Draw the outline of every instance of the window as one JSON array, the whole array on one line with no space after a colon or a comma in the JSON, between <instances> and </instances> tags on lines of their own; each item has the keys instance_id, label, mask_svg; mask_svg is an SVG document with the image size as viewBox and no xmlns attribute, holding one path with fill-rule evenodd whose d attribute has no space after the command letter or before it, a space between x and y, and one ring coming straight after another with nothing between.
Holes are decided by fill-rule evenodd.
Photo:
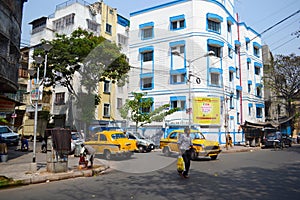
<instances>
[{"instance_id":1,"label":"window","mask_svg":"<svg viewBox=\"0 0 300 200\"><path fill-rule=\"evenodd\" d=\"M230 109L234 109L233 102L233 95L231 95L230 98L229 103L230 101L229 106L230 104Z\"/></svg>"},{"instance_id":2,"label":"window","mask_svg":"<svg viewBox=\"0 0 300 200\"><path fill-rule=\"evenodd\" d=\"M232 71L229 71L229 81L232 82L233 80L233 78L234 76Z\"/></svg>"},{"instance_id":3,"label":"window","mask_svg":"<svg viewBox=\"0 0 300 200\"><path fill-rule=\"evenodd\" d=\"M236 67L236 77L239 78L240 72L239 71L239 67Z\"/></svg>"},{"instance_id":4,"label":"window","mask_svg":"<svg viewBox=\"0 0 300 200\"><path fill-rule=\"evenodd\" d=\"M248 93L252 92L251 91L251 84L248 83Z\"/></svg>"},{"instance_id":5,"label":"window","mask_svg":"<svg viewBox=\"0 0 300 200\"><path fill-rule=\"evenodd\" d=\"M153 51L145 51L147 52L142 52L141 54L143 63L144 62L153 61Z\"/></svg>"},{"instance_id":6,"label":"window","mask_svg":"<svg viewBox=\"0 0 300 200\"><path fill-rule=\"evenodd\" d=\"M174 108L179 108L181 111L185 109L185 103L187 102L179 100L177 101L171 101L171 107Z\"/></svg>"},{"instance_id":7,"label":"window","mask_svg":"<svg viewBox=\"0 0 300 200\"><path fill-rule=\"evenodd\" d=\"M110 104L104 103L103 112L103 117L110 117Z\"/></svg>"},{"instance_id":8,"label":"window","mask_svg":"<svg viewBox=\"0 0 300 200\"><path fill-rule=\"evenodd\" d=\"M110 93L110 81L106 81L105 79L104 84L104 91L103 89L104 93Z\"/></svg>"},{"instance_id":9,"label":"window","mask_svg":"<svg viewBox=\"0 0 300 200\"><path fill-rule=\"evenodd\" d=\"M185 83L185 78L186 74L173 74L175 75L171 75L171 82L172 84L181 83Z\"/></svg>"},{"instance_id":10,"label":"window","mask_svg":"<svg viewBox=\"0 0 300 200\"><path fill-rule=\"evenodd\" d=\"M262 118L262 108L260 107L256 107L256 117L258 118Z\"/></svg>"},{"instance_id":11,"label":"window","mask_svg":"<svg viewBox=\"0 0 300 200\"><path fill-rule=\"evenodd\" d=\"M221 47L214 46L208 45L208 51L213 51L215 54L215 56L220 58L221 56L222 58L221 53Z\"/></svg>"},{"instance_id":12,"label":"window","mask_svg":"<svg viewBox=\"0 0 300 200\"><path fill-rule=\"evenodd\" d=\"M106 33L111 34L112 34L112 25L111 25L107 23L106 26Z\"/></svg>"},{"instance_id":13,"label":"window","mask_svg":"<svg viewBox=\"0 0 300 200\"><path fill-rule=\"evenodd\" d=\"M238 90L236 90L236 98L239 99L240 97L240 91Z\"/></svg>"},{"instance_id":14,"label":"window","mask_svg":"<svg viewBox=\"0 0 300 200\"><path fill-rule=\"evenodd\" d=\"M261 87L257 87L256 89L256 93L258 97L261 97L262 95L262 91Z\"/></svg>"},{"instance_id":15,"label":"window","mask_svg":"<svg viewBox=\"0 0 300 200\"><path fill-rule=\"evenodd\" d=\"M237 116L237 124L240 124L240 113L238 111Z\"/></svg>"},{"instance_id":16,"label":"window","mask_svg":"<svg viewBox=\"0 0 300 200\"><path fill-rule=\"evenodd\" d=\"M256 57L260 57L260 51L261 45L256 42L253 42L253 53Z\"/></svg>"},{"instance_id":17,"label":"window","mask_svg":"<svg viewBox=\"0 0 300 200\"><path fill-rule=\"evenodd\" d=\"M254 55L258 57L259 57L259 49L258 48L254 48Z\"/></svg>"},{"instance_id":18,"label":"window","mask_svg":"<svg viewBox=\"0 0 300 200\"><path fill-rule=\"evenodd\" d=\"M97 23L97 22L87 19L88 29L93 30L91 31L98 32L99 30L100 24Z\"/></svg>"},{"instance_id":19,"label":"window","mask_svg":"<svg viewBox=\"0 0 300 200\"><path fill-rule=\"evenodd\" d=\"M128 43L128 37L125 36L121 34L118 34L118 44L121 45L127 45Z\"/></svg>"},{"instance_id":20,"label":"window","mask_svg":"<svg viewBox=\"0 0 300 200\"><path fill-rule=\"evenodd\" d=\"M207 20L208 26L208 30L211 31L219 33L221 32L221 26L220 22L213 21L209 19Z\"/></svg>"},{"instance_id":21,"label":"window","mask_svg":"<svg viewBox=\"0 0 300 200\"><path fill-rule=\"evenodd\" d=\"M117 98L117 109L121 109L123 105L123 101L122 98Z\"/></svg>"},{"instance_id":22,"label":"window","mask_svg":"<svg viewBox=\"0 0 300 200\"><path fill-rule=\"evenodd\" d=\"M142 30L142 39L148 39L153 38L153 27L149 28L146 28Z\"/></svg>"},{"instance_id":23,"label":"window","mask_svg":"<svg viewBox=\"0 0 300 200\"><path fill-rule=\"evenodd\" d=\"M233 56L233 51L231 47L228 47L228 55L231 59Z\"/></svg>"},{"instance_id":24,"label":"window","mask_svg":"<svg viewBox=\"0 0 300 200\"><path fill-rule=\"evenodd\" d=\"M171 22L171 30L175 30L184 28L185 20L181 20L179 21L175 21Z\"/></svg>"},{"instance_id":25,"label":"window","mask_svg":"<svg viewBox=\"0 0 300 200\"><path fill-rule=\"evenodd\" d=\"M247 62L247 70L250 70L250 62Z\"/></svg>"},{"instance_id":26,"label":"window","mask_svg":"<svg viewBox=\"0 0 300 200\"><path fill-rule=\"evenodd\" d=\"M211 80L211 84L214 85L220 86L219 85L219 81L220 77L219 79L220 74L216 73L211 73L210 76Z\"/></svg>"},{"instance_id":27,"label":"window","mask_svg":"<svg viewBox=\"0 0 300 200\"><path fill-rule=\"evenodd\" d=\"M73 25L74 23L74 18L75 14L73 13L68 15L67 15L54 21L53 24L55 29L58 30L70 25Z\"/></svg>"},{"instance_id":28,"label":"window","mask_svg":"<svg viewBox=\"0 0 300 200\"><path fill-rule=\"evenodd\" d=\"M177 52L181 54L184 54L185 50L185 46L183 45L179 45L181 46L177 46L171 47L171 52Z\"/></svg>"},{"instance_id":29,"label":"window","mask_svg":"<svg viewBox=\"0 0 300 200\"><path fill-rule=\"evenodd\" d=\"M100 141L107 141L107 139L105 135L104 134L100 134Z\"/></svg>"},{"instance_id":30,"label":"window","mask_svg":"<svg viewBox=\"0 0 300 200\"><path fill-rule=\"evenodd\" d=\"M56 93L55 96L55 105L64 105L65 103L65 93Z\"/></svg>"},{"instance_id":31,"label":"window","mask_svg":"<svg viewBox=\"0 0 300 200\"><path fill-rule=\"evenodd\" d=\"M227 29L228 33L231 33L231 24L227 23Z\"/></svg>"},{"instance_id":32,"label":"window","mask_svg":"<svg viewBox=\"0 0 300 200\"><path fill-rule=\"evenodd\" d=\"M170 30L177 30L185 28L186 24L185 26L185 15L177 15L179 16L170 17Z\"/></svg>"},{"instance_id":33,"label":"window","mask_svg":"<svg viewBox=\"0 0 300 200\"><path fill-rule=\"evenodd\" d=\"M249 42L246 41L246 50L250 49L249 48Z\"/></svg>"},{"instance_id":34,"label":"window","mask_svg":"<svg viewBox=\"0 0 300 200\"><path fill-rule=\"evenodd\" d=\"M171 104L171 108L178 108L182 111L183 110L185 110L186 104L186 97L184 96L174 96L176 97L171 97L170 100Z\"/></svg>"},{"instance_id":35,"label":"window","mask_svg":"<svg viewBox=\"0 0 300 200\"><path fill-rule=\"evenodd\" d=\"M148 106L142 106L141 111L143 113L150 113L152 110L153 101L152 98L144 98L140 101L149 101L150 100L151 101L151 105L147 107Z\"/></svg>"},{"instance_id":36,"label":"window","mask_svg":"<svg viewBox=\"0 0 300 200\"><path fill-rule=\"evenodd\" d=\"M260 67L256 66L255 67L255 75L260 75Z\"/></svg>"},{"instance_id":37,"label":"window","mask_svg":"<svg viewBox=\"0 0 300 200\"><path fill-rule=\"evenodd\" d=\"M248 107L248 115L251 116L251 114L252 108L250 107Z\"/></svg>"},{"instance_id":38,"label":"window","mask_svg":"<svg viewBox=\"0 0 300 200\"><path fill-rule=\"evenodd\" d=\"M141 79L142 84L140 85L142 85L142 89L152 89L153 87L152 80L153 82L153 77L146 77Z\"/></svg>"}]
</instances>

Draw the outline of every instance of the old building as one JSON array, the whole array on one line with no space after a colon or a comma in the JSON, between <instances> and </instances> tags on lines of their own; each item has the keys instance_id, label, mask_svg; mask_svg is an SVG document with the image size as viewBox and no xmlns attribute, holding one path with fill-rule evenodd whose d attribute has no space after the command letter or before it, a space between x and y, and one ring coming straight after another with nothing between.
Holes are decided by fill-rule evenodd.
<instances>
[{"instance_id":1,"label":"old building","mask_svg":"<svg viewBox=\"0 0 300 200\"><path fill-rule=\"evenodd\" d=\"M21 27L23 11L23 5L27 0L4 0L0 2L0 16L1 20L0 27L0 118L4 118L7 122L13 123L15 116L14 110L16 106L20 105L20 100L17 95L18 87L18 71L20 63L20 47Z\"/></svg>"},{"instance_id":2,"label":"old building","mask_svg":"<svg viewBox=\"0 0 300 200\"><path fill-rule=\"evenodd\" d=\"M50 41L55 38L55 33L69 35L79 27L93 33L94 35L103 37L112 42L119 44L123 47L123 51L126 52L128 43L128 33L129 21L125 18L117 14L117 10L107 5L103 1L99 1L92 4L81 0L76 1L67 1L57 5L53 14L33 20L30 24L32 25L30 44L33 47L30 52L30 63L32 63L32 55L34 48L40 48L41 40L44 39ZM52 95L50 111L51 116L53 116L50 121L54 127L63 127L80 130L85 128L84 123L80 118L78 114L79 111L75 109L75 101L69 93L66 87L57 85L53 91L52 89ZM127 92L126 87L120 88L118 87L109 80L99 83L99 94L101 98L101 103L96 108L94 125L107 124L111 121L117 120L121 120L117 112L120 102L124 102L127 96ZM74 88L80 88L80 82L77 77L73 83Z\"/></svg>"}]
</instances>

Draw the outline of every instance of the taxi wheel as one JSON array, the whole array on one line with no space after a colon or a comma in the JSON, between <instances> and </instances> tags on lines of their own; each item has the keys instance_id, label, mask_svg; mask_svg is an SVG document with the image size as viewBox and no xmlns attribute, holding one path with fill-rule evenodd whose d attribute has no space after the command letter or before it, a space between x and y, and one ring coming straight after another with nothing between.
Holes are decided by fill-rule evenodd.
<instances>
[{"instance_id":1,"label":"taxi wheel","mask_svg":"<svg viewBox=\"0 0 300 200\"><path fill-rule=\"evenodd\" d=\"M194 149L191 149L191 160L196 160L197 156L197 155Z\"/></svg>"},{"instance_id":2,"label":"taxi wheel","mask_svg":"<svg viewBox=\"0 0 300 200\"><path fill-rule=\"evenodd\" d=\"M140 153L143 153L145 150L146 149L142 146L139 146L138 149Z\"/></svg>"},{"instance_id":3,"label":"taxi wheel","mask_svg":"<svg viewBox=\"0 0 300 200\"><path fill-rule=\"evenodd\" d=\"M104 155L104 156L106 160L110 160L112 156L110 151L109 150L105 150Z\"/></svg>"}]
</instances>

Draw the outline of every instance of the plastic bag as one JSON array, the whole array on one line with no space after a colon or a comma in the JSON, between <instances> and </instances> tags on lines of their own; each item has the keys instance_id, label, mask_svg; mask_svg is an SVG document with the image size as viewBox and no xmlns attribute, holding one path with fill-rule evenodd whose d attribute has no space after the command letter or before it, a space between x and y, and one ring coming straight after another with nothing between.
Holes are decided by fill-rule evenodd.
<instances>
[{"instance_id":1,"label":"plastic bag","mask_svg":"<svg viewBox=\"0 0 300 200\"><path fill-rule=\"evenodd\" d=\"M177 171L181 173L182 172L185 170L185 166L184 161L182 156L180 156L182 155L178 156L177 163Z\"/></svg>"}]
</instances>

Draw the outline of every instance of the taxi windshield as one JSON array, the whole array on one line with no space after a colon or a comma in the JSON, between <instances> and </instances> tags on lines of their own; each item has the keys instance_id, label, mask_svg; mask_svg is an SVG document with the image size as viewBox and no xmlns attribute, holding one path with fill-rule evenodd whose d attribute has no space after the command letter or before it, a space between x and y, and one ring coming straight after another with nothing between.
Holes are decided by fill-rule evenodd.
<instances>
[{"instance_id":1,"label":"taxi windshield","mask_svg":"<svg viewBox=\"0 0 300 200\"><path fill-rule=\"evenodd\" d=\"M190 135L191 138L194 139L205 139L205 138L201 132L191 132Z\"/></svg>"},{"instance_id":2,"label":"taxi windshield","mask_svg":"<svg viewBox=\"0 0 300 200\"><path fill-rule=\"evenodd\" d=\"M127 137L122 133L116 133L111 135L112 139L116 139L125 138Z\"/></svg>"}]
</instances>

